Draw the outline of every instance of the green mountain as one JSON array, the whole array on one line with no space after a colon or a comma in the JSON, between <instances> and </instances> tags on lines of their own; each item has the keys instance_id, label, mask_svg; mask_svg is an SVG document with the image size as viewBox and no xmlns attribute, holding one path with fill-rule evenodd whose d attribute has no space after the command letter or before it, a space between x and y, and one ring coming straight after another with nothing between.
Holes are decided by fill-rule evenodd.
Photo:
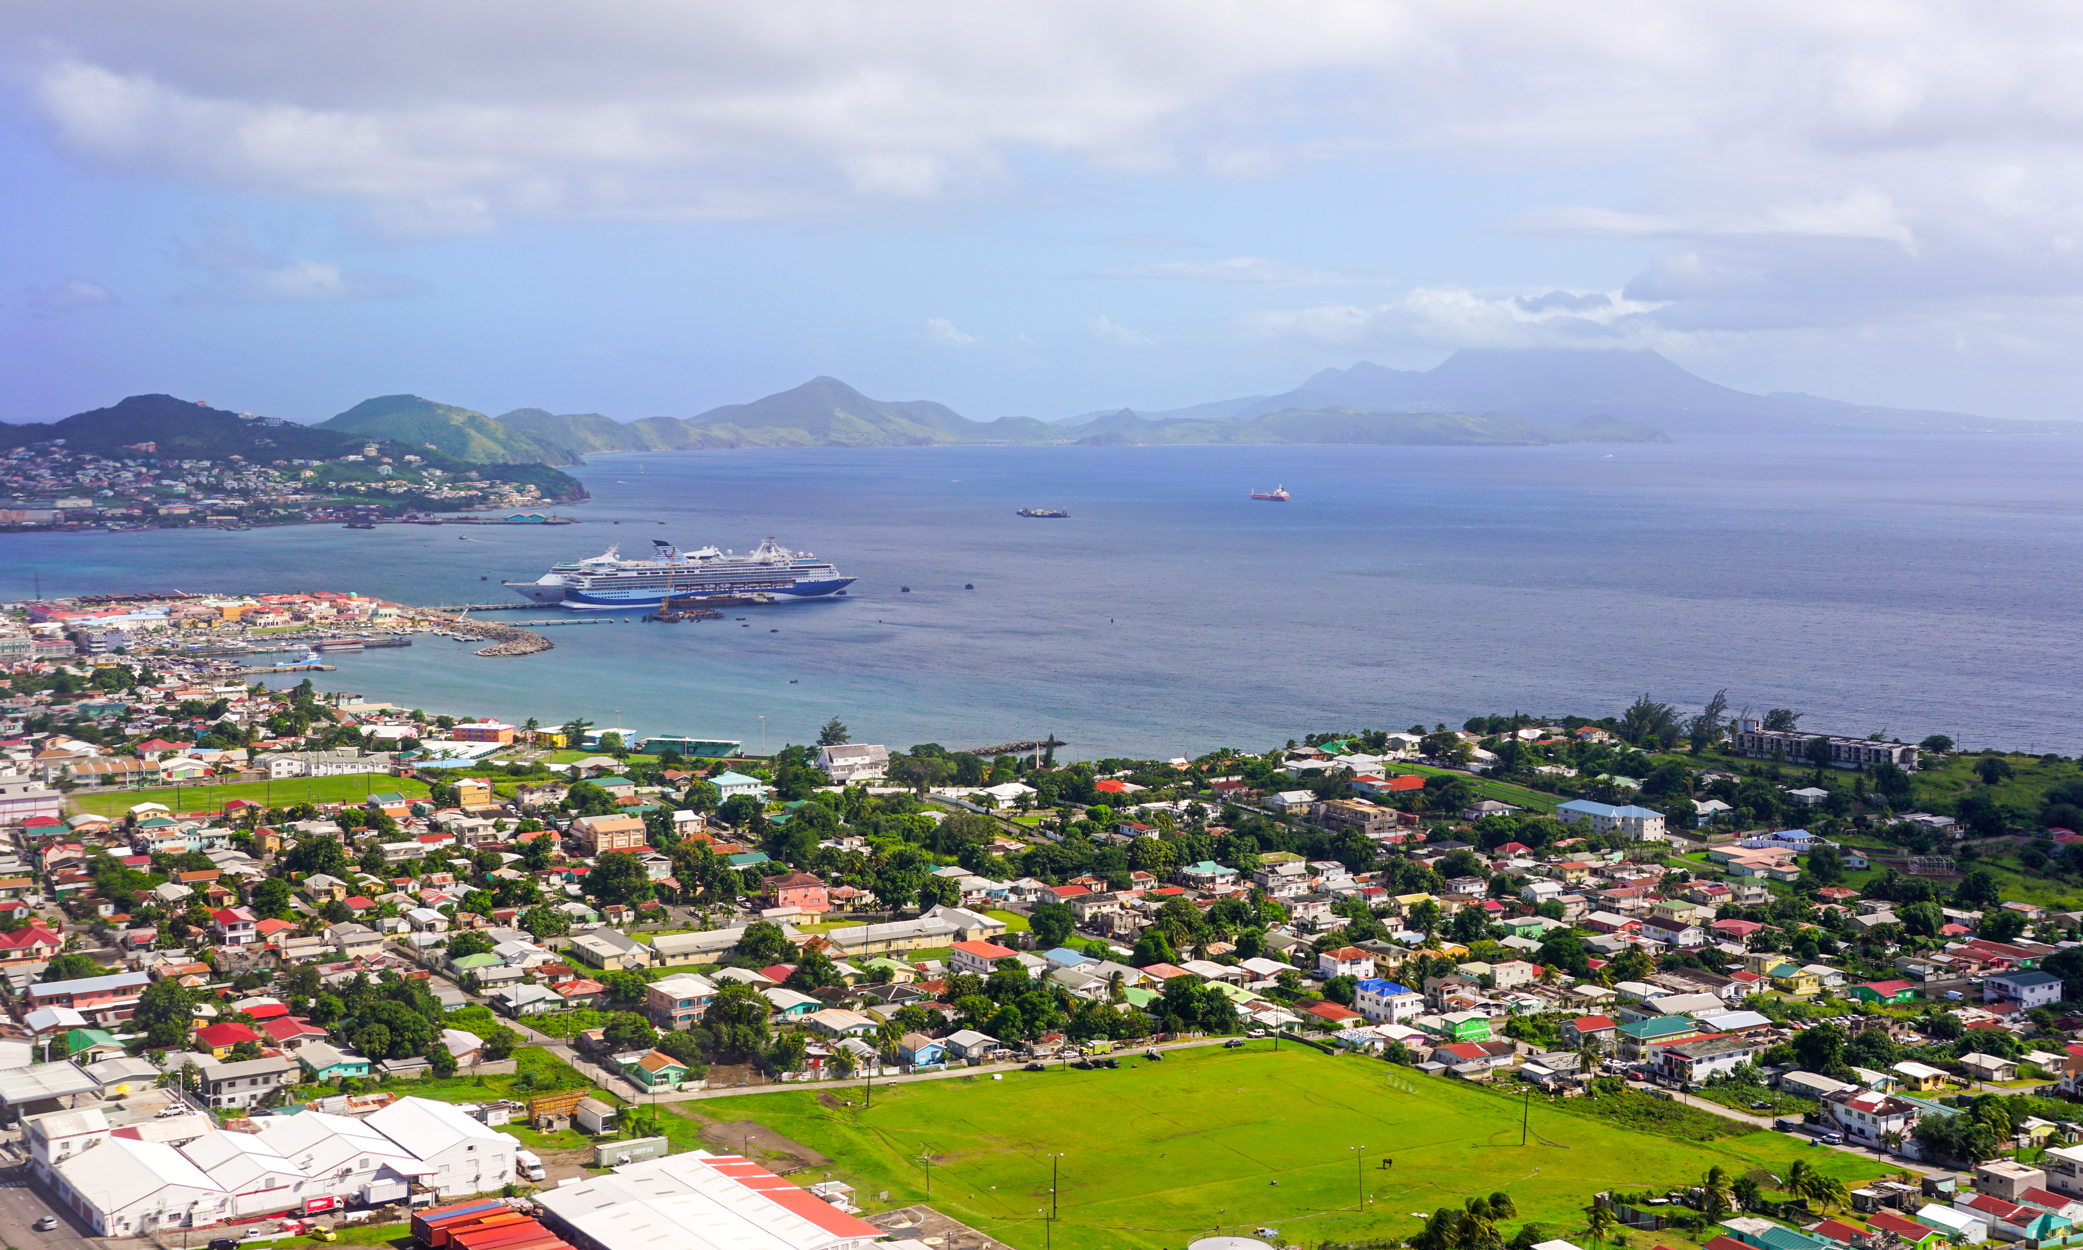
<instances>
[{"instance_id":1,"label":"green mountain","mask_svg":"<svg viewBox=\"0 0 2083 1250\"><path fill-rule=\"evenodd\" d=\"M560 445L544 442L521 430L495 421L479 412L429 401L413 395L390 395L366 400L345 412L319 424L317 428L423 446L471 463L539 463L557 465L582 463L578 454Z\"/></svg>"},{"instance_id":2,"label":"green mountain","mask_svg":"<svg viewBox=\"0 0 2083 1250\"><path fill-rule=\"evenodd\" d=\"M373 439L382 455L395 458L417 454L430 466L456 475L473 474L485 480L536 485L546 498L559 503L588 497L579 481L535 458L527 461L473 463L439 450L429 451L423 440L407 442L368 432L325 428L212 408L205 403L155 394L129 397L115 405L47 423L0 424L0 450L62 441L67 450L106 456L113 459L230 460L235 458L266 464L282 464L295 460L334 461L345 455L358 455Z\"/></svg>"},{"instance_id":3,"label":"green mountain","mask_svg":"<svg viewBox=\"0 0 2083 1250\"><path fill-rule=\"evenodd\" d=\"M539 408L522 408L503 414L495 419L543 443L584 454L685 449L697 444L685 421L668 417L654 417L626 423L598 414L554 414Z\"/></svg>"},{"instance_id":4,"label":"green mountain","mask_svg":"<svg viewBox=\"0 0 2083 1250\"><path fill-rule=\"evenodd\" d=\"M801 386L745 404L726 405L687 419L700 447L787 446L912 446L971 441L983 423L969 421L945 406L931 401L892 402L872 400L838 379L820 376Z\"/></svg>"}]
</instances>

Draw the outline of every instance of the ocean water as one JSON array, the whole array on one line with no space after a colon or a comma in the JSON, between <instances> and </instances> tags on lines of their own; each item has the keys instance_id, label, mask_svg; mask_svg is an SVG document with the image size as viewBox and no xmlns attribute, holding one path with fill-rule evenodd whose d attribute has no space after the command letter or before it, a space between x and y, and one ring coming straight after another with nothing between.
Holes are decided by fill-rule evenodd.
<instances>
[{"instance_id":1,"label":"ocean water","mask_svg":"<svg viewBox=\"0 0 2083 1250\"><path fill-rule=\"evenodd\" d=\"M863 741L969 747L1058 734L1070 756L1194 753L1223 745L1260 748L1318 729L1453 723L1480 712L1614 713L1643 691L1689 710L1724 686L1734 707L1796 707L1811 729L2079 752L2076 576L2083 550L2082 443L2042 439L1891 438L1766 447L1732 439L1646 446L1525 448L970 448L696 452L600 457L580 471L595 499L567 510L586 524L556 528L300 527L242 532L0 536L0 597L148 590L350 589L420 604L504 600L500 578L532 579L553 562L666 539L746 550L768 535L828 558L859 579L847 597L742 611L746 623L601 624L550 630L554 652L490 661L444 640L341 658L325 685L421 708L739 739L752 748L807 741L835 714ZM1251 502L1247 492L1281 484L1294 494L1289 504ZM1016 518L1023 506L1068 507L1069 521Z\"/></svg>"}]
</instances>

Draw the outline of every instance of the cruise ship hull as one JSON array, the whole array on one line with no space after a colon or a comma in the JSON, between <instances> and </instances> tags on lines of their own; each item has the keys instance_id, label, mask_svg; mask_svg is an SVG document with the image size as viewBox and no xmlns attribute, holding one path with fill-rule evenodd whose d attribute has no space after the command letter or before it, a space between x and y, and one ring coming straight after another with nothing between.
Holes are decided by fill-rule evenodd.
<instances>
[{"instance_id":1,"label":"cruise ship hull","mask_svg":"<svg viewBox=\"0 0 2083 1250\"><path fill-rule=\"evenodd\" d=\"M765 600L806 599L831 595L848 588L856 579L850 576L731 589L692 587L674 590L669 596L663 591L591 592L564 585L533 582L507 582L503 584L526 601L537 606L584 610L658 609L668 596L677 602L739 600L750 603Z\"/></svg>"}]
</instances>

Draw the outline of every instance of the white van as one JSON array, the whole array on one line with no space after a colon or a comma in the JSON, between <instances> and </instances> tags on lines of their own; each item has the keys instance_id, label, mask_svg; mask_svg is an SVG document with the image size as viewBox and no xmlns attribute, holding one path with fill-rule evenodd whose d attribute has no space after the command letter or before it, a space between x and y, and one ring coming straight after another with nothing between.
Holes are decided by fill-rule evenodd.
<instances>
[{"instance_id":1,"label":"white van","mask_svg":"<svg viewBox=\"0 0 2083 1250\"><path fill-rule=\"evenodd\" d=\"M517 1174L530 1181L541 1182L547 1178L543 1163L537 1155L527 1149L517 1148L515 1156Z\"/></svg>"}]
</instances>

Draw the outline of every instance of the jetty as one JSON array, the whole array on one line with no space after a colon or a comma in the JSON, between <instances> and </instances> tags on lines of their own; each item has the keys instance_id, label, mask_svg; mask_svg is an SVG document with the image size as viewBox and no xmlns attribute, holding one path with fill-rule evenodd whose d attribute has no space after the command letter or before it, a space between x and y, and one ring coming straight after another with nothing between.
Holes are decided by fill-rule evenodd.
<instances>
[{"instance_id":1,"label":"jetty","mask_svg":"<svg viewBox=\"0 0 2083 1250\"><path fill-rule=\"evenodd\" d=\"M1065 741L1055 738L1052 733L1048 739L1007 743L971 749L960 753L986 757L1001 755L1021 755L1037 753L1068 745Z\"/></svg>"},{"instance_id":2,"label":"jetty","mask_svg":"<svg viewBox=\"0 0 2083 1250\"><path fill-rule=\"evenodd\" d=\"M451 616L428 609L418 609L411 618L417 623L452 634L484 640L492 644L475 650L474 655L485 657L508 657L532 654L553 649L554 644L542 635L510 625L464 616Z\"/></svg>"},{"instance_id":3,"label":"jetty","mask_svg":"<svg viewBox=\"0 0 2083 1250\"><path fill-rule=\"evenodd\" d=\"M231 671L241 676L304 672L329 672L336 671L336 666L322 663L300 663L296 664L255 666L240 667Z\"/></svg>"}]
</instances>

